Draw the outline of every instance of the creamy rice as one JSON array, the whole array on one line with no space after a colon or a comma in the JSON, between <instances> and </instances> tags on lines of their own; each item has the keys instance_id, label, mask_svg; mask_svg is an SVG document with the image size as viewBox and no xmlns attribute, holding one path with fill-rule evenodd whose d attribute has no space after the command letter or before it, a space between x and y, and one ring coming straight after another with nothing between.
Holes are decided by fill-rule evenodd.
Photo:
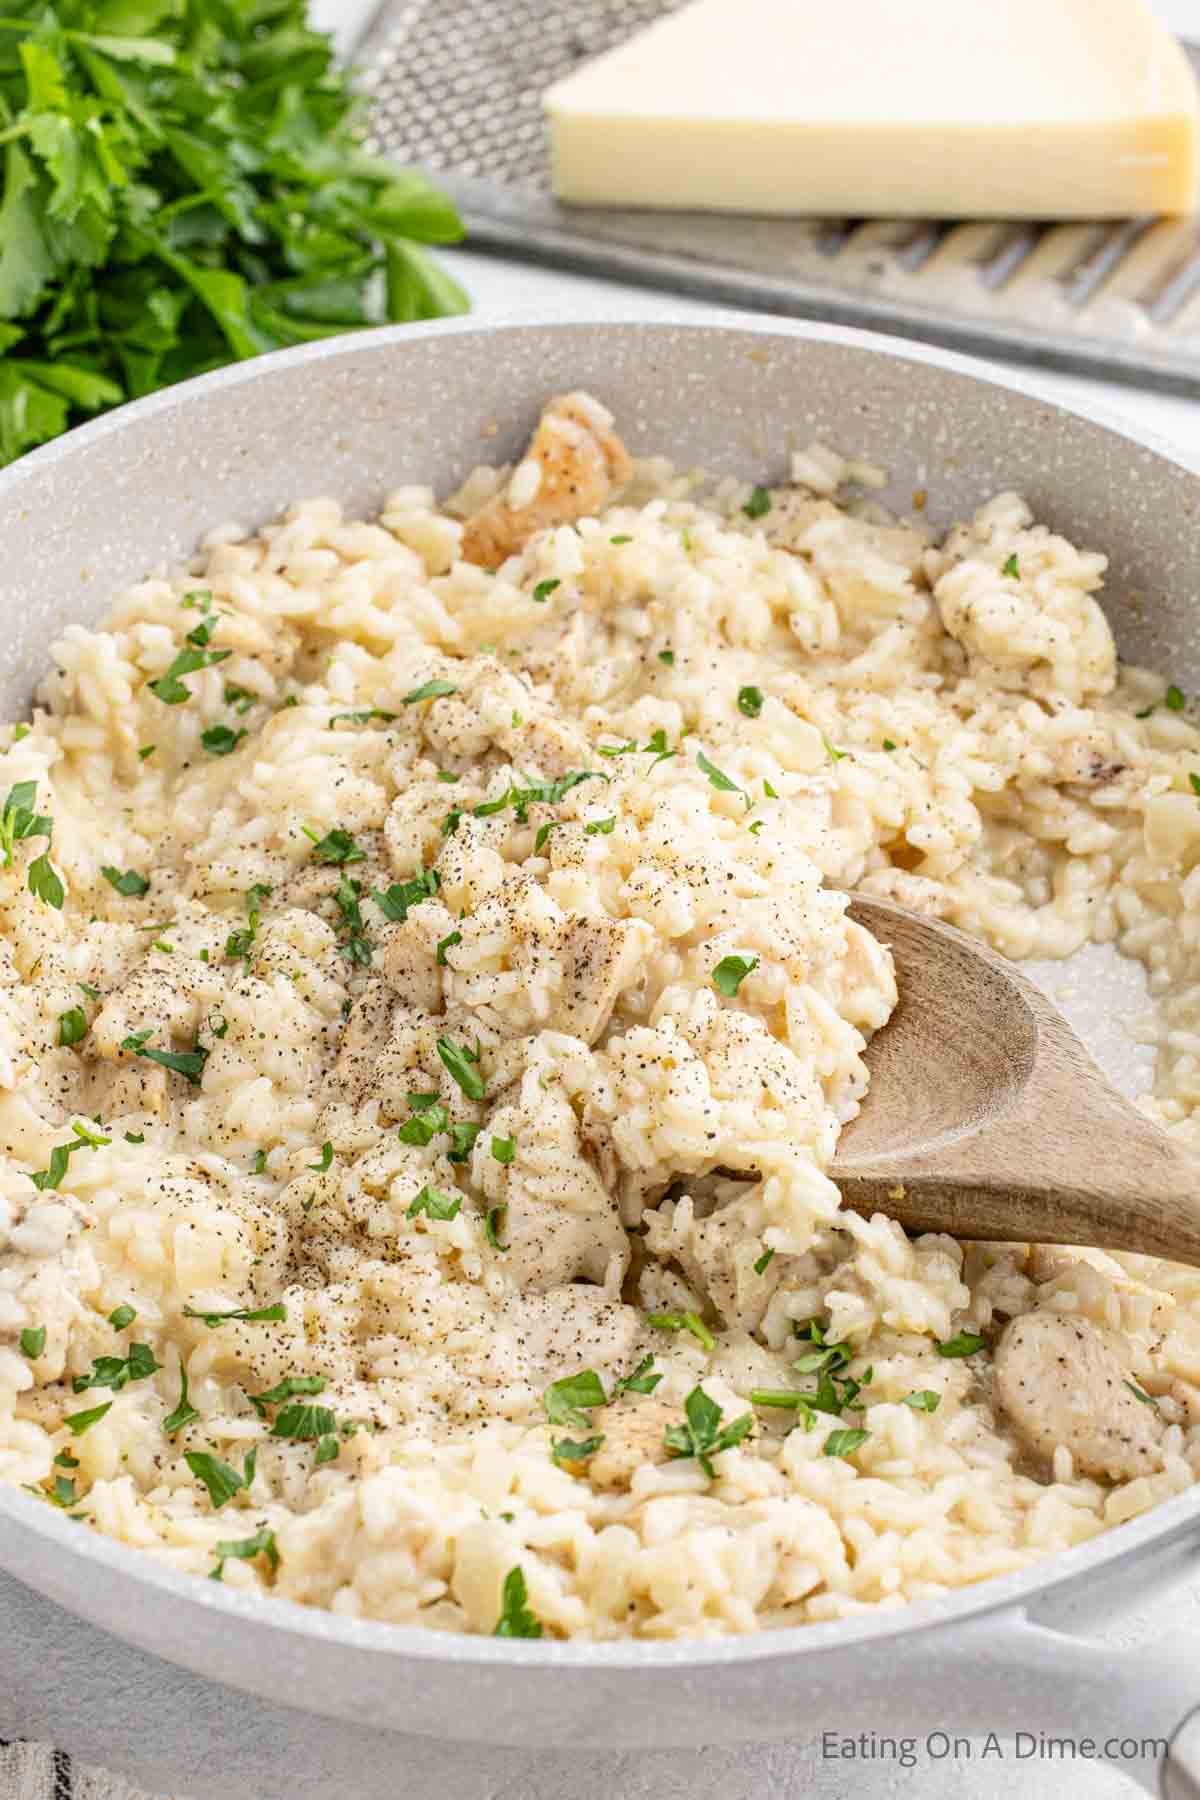
<instances>
[{"instance_id":1,"label":"creamy rice","mask_svg":"<svg viewBox=\"0 0 1200 1800\"><path fill-rule=\"evenodd\" d=\"M1158 1081L1144 1108L1190 1142L1200 1097L1200 737L1162 678L1121 667L1097 600L1106 561L1039 527L1017 495L999 495L941 541L871 500L876 472L815 445L771 494L643 462L596 516L545 525L492 572L460 558L467 515L537 504L539 463L476 473L449 504L408 486L369 524L312 500L257 535L219 531L187 571L149 578L118 598L102 628L65 631L30 727L4 732L9 866L0 869L0 1477L174 1567L343 1613L459 1631L533 1628L564 1637L702 1637L843 1616L972 1583L1091 1537L1185 1488L1200 1471L1200 1273L1142 1258L924 1238L843 1212L825 1168L866 1087L863 1047L896 1001L889 953L844 915L851 887L949 919L1015 957L1064 957L1089 941L1115 943L1150 971ZM1070 1439L1035 1447L1002 1409L993 1356L1006 1322L1039 1311L1083 1321L1134 1388L1143 1444L1136 1470L1094 1467ZM761 1392L823 1396L827 1408L754 1404Z\"/></svg>"}]
</instances>

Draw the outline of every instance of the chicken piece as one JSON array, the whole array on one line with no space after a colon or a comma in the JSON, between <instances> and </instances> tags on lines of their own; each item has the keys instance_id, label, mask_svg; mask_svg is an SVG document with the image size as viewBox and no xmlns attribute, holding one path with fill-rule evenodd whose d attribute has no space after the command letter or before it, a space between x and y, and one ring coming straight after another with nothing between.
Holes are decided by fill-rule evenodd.
<instances>
[{"instance_id":1,"label":"chicken piece","mask_svg":"<svg viewBox=\"0 0 1200 1800\"><path fill-rule=\"evenodd\" d=\"M1150 1325L1161 1334L1170 1329L1177 1307L1176 1297L1164 1289L1156 1288L1132 1275L1113 1257L1101 1250L1069 1245L1030 1245L1027 1267L1031 1281L1040 1286L1069 1280L1072 1271L1083 1264L1092 1269L1115 1289L1119 1297L1137 1297L1146 1302Z\"/></svg>"},{"instance_id":2,"label":"chicken piece","mask_svg":"<svg viewBox=\"0 0 1200 1800\"><path fill-rule=\"evenodd\" d=\"M351 1106L361 1105L371 1091L375 1081L377 1064L391 1037L395 997L383 981L372 978L355 1001L347 1018L336 1063L327 1078L325 1100L340 1100Z\"/></svg>"},{"instance_id":3,"label":"chicken piece","mask_svg":"<svg viewBox=\"0 0 1200 1800\"><path fill-rule=\"evenodd\" d=\"M621 990L633 982L644 948L644 935L636 923L572 914L564 921L560 934L560 954L564 978L548 1024L582 1040L590 1046L595 1043L608 1022Z\"/></svg>"},{"instance_id":4,"label":"chicken piece","mask_svg":"<svg viewBox=\"0 0 1200 1800\"><path fill-rule=\"evenodd\" d=\"M601 1210L581 1212L521 1194L509 1203L505 1226L506 1243L505 1268L527 1293L547 1289L577 1277L601 1284L609 1279L615 1266L622 1277L629 1260L629 1241L620 1221L615 1202L610 1202Z\"/></svg>"},{"instance_id":5,"label":"chicken piece","mask_svg":"<svg viewBox=\"0 0 1200 1800\"><path fill-rule=\"evenodd\" d=\"M668 1426L679 1423L680 1407L651 1397L626 1396L596 1417L602 1422L604 1443L586 1466L588 1477L594 1487L607 1490L628 1490L638 1469L645 1464L662 1463L669 1459L663 1436Z\"/></svg>"},{"instance_id":6,"label":"chicken piece","mask_svg":"<svg viewBox=\"0 0 1200 1800\"><path fill-rule=\"evenodd\" d=\"M630 457L612 429L612 415L587 394L578 392L552 398L545 407L534 436L503 491L497 494L467 520L462 538L461 557L484 568L494 569L541 530L599 514L609 502L614 488L628 481L633 471Z\"/></svg>"},{"instance_id":7,"label":"chicken piece","mask_svg":"<svg viewBox=\"0 0 1200 1800\"><path fill-rule=\"evenodd\" d=\"M1108 1336L1083 1319L1040 1310L1011 1320L998 1343L994 1362L996 1398L1021 1437L1034 1453L1049 1461L1059 1443L1071 1452L1077 1472L1117 1482L1152 1473L1162 1465L1159 1441L1163 1428L1153 1408L1138 1400L1128 1387L1128 1371Z\"/></svg>"},{"instance_id":8,"label":"chicken piece","mask_svg":"<svg viewBox=\"0 0 1200 1800\"><path fill-rule=\"evenodd\" d=\"M586 1367L596 1370L607 1388L621 1374L636 1366L645 1350L645 1329L642 1316L635 1308L612 1299L601 1288L581 1283L568 1283L540 1294L516 1294L505 1300L501 1308L501 1324L512 1332L522 1367L511 1372L540 1387Z\"/></svg>"},{"instance_id":9,"label":"chicken piece","mask_svg":"<svg viewBox=\"0 0 1200 1800\"><path fill-rule=\"evenodd\" d=\"M404 921L393 925L380 937L382 970L387 981L406 1007L429 1013L438 1012L441 1002L442 982L436 956L436 946L430 946L428 924L411 913Z\"/></svg>"}]
</instances>

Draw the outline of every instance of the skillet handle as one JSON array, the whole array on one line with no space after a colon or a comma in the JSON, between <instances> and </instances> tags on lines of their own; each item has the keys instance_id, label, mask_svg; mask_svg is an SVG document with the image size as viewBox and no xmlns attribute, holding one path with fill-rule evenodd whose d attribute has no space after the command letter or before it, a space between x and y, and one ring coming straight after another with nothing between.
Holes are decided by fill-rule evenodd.
<instances>
[{"instance_id":1,"label":"skillet handle","mask_svg":"<svg viewBox=\"0 0 1200 1800\"><path fill-rule=\"evenodd\" d=\"M1200 1800L1200 1635L1186 1627L1155 1643L1121 1647L1037 1620L1016 1609L972 1621L961 1643L969 1686L980 1684L993 1697L982 1726L1014 1739L1012 1755L1051 1776L1058 1762L1080 1774L1086 1760L1107 1761L1161 1800Z\"/></svg>"}]
</instances>

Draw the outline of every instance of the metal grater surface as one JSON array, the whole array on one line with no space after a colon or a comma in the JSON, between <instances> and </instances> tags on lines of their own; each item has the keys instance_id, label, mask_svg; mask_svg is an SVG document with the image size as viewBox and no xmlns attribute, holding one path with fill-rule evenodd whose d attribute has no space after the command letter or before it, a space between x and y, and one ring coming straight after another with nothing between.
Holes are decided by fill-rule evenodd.
<instances>
[{"instance_id":1,"label":"metal grater surface","mask_svg":"<svg viewBox=\"0 0 1200 1800\"><path fill-rule=\"evenodd\" d=\"M1200 398L1200 221L1146 218L1117 224L804 219L563 207L552 196L539 97L550 82L667 12L679 0L392 0L381 8L355 57L371 106L373 141L399 158L432 168L463 211L473 247L762 310L851 324ZM1200 44L1186 46L1200 74Z\"/></svg>"}]
</instances>

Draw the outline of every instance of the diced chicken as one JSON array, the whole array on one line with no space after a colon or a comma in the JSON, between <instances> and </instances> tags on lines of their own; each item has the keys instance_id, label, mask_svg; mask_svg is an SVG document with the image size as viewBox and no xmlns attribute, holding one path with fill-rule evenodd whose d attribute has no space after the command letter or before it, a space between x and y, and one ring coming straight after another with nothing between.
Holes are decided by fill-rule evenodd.
<instances>
[{"instance_id":1,"label":"diced chicken","mask_svg":"<svg viewBox=\"0 0 1200 1800\"><path fill-rule=\"evenodd\" d=\"M611 414L585 393L574 393L549 400L532 440L505 487L465 522L461 556L482 567L494 568L523 547L533 535L544 529L598 514L610 501L614 488L629 480L633 468L624 446L612 428Z\"/></svg>"},{"instance_id":2,"label":"diced chicken","mask_svg":"<svg viewBox=\"0 0 1200 1800\"><path fill-rule=\"evenodd\" d=\"M996 1398L1021 1437L1035 1454L1049 1461L1060 1444L1070 1451L1077 1472L1117 1482L1152 1473L1162 1465L1159 1444L1162 1428L1154 1408L1139 1400L1129 1387L1127 1369L1110 1338L1085 1320L1045 1310L1016 1317L1005 1329L994 1356Z\"/></svg>"},{"instance_id":3,"label":"diced chicken","mask_svg":"<svg viewBox=\"0 0 1200 1800\"><path fill-rule=\"evenodd\" d=\"M548 1024L593 1045L608 1022L620 992L633 979L635 965L642 947L642 933L632 923L572 914L564 922L560 939L564 981Z\"/></svg>"},{"instance_id":4,"label":"diced chicken","mask_svg":"<svg viewBox=\"0 0 1200 1800\"><path fill-rule=\"evenodd\" d=\"M584 1368L595 1369L607 1386L618 1376L636 1365L643 1350L643 1320L637 1309L610 1298L600 1288L580 1283L569 1283L540 1294L514 1294L503 1304L504 1322L512 1331L524 1366L518 1373L532 1383L543 1385Z\"/></svg>"},{"instance_id":5,"label":"diced chicken","mask_svg":"<svg viewBox=\"0 0 1200 1800\"><path fill-rule=\"evenodd\" d=\"M619 1280L629 1260L629 1243L613 1201L601 1211L581 1212L539 1201L519 1192L508 1204L505 1226L506 1248L505 1268L528 1294L547 1289L578 1277L603 1285L616 1265Z\"/></svg>"},{"instance_id":6,"label":"diced chicken","mask_svg":"<svg viewBox=\"0 0 1200 1800\"><path fill-rule=\"evenodd\" d=\"M1069 1281L1073 1271L1084 1265L1093 1270L1116 1290L1120 1297L1136 1297L1146 1302L1150 1320L1156 1331L1165 1332L1170 1328L1177 1306L1175 1297L1164 1289L1154 1287L1130 1274L1114 1257L1101 1250L1076 1246L1031 1245L1027 1265L1030 1279L1040 1286Z\"/></svg>"},{"instance_id":7,"label":"diced chicken","mask_svg":"<svg viewBox=\"0 0 1200 1800\"><path fill-rule=\"evenodd\" d=\"M441 1002L441 977L436 958L436 947L429 944L429 927L419 918L411 914L403 922L395 924L380 938L382 971L387 981L405 1006L429 1013L439 1011Z\"/></svg>"},{"instance_id":8,"label":"diced chicken","mask_svg":"<svg viewBox=\"0 0 1200 1800\"><path fill-rule=\"evenodd\" d=\"M352 1106L360 1104L374 1085L377 1064L391 1037L392 1019L395 997L383 981L372 979L365 987L354 1003L347 1019L336 1064L328 1077L325 1099L338 1099Z\"/></svg>"},{"instance_id":9,"label":"diced chicken","mask_svg":"<svg viewBox=\"0 0 1200 1800\"><path fill-rule=\"evenodd\" d=\"M664 1433L668 1426L679 1423L681 1408L650 1396L626 1396L597 1416L602 1423L604 1443L587 1465L587 1476L595 1488L627 1491L636 1472L644 1464L665 1462L669 1458L664 1443Z\"/></svg>"}]
</instances>

